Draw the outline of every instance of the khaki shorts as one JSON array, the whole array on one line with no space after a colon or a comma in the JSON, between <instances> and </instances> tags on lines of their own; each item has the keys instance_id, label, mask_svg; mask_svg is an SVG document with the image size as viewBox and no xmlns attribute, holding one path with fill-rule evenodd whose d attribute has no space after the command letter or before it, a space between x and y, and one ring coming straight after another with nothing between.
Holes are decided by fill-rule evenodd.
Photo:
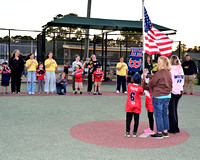
<instances>
[{"instance_id":1,"label":"khaki shorts","mask_svg":"<svg viewBox=\"0 0 200 160\"><path fill-rule=\"evenodd\" d=\"M75 88L83 88L83 83L81 82L75 82Z\"/></svg>"},{"instance_id":2,"label":"khaki shorts","mask_svg":"<svg viewBox=\"0 0 200 160\"><path fill-rule=\"evenodd\" d=\"M101 86L101 82L94 82L94 85L99 85L100 84Z\"/></svg>"}]
</instances>

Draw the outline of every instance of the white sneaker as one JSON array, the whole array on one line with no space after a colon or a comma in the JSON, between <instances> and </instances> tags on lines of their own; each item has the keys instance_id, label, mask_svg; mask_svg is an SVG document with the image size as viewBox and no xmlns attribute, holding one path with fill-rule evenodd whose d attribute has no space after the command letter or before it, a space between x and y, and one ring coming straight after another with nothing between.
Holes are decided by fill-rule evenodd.
<instances>
[{"instance_id":1,"label":"white sneaker","mask_svg":"<svg viewBox=\"0 0 200 160\"><path fill-rule=\"evenodd\" d=\"M36 93L32 92L32 96L33 95Z\"/></svg>"},{"instance_id":2,"label":"white sneaker","mask_svg":"<svg viewBox=\"0 0 200 160\"><path fill-rule=\"evenodd\" d=\"M127 91L125 91L124 94L127 94Z\"/></svg>"},{"instance_id":3,"label":"white sneaker","mask_svg":"<svg viewBox=\"0 0 200 160\"><path fill-rule=\"evenodd\" d=\"M118 95L120 93L118 89L116 92Z\"/></svg>"}]
</instances>

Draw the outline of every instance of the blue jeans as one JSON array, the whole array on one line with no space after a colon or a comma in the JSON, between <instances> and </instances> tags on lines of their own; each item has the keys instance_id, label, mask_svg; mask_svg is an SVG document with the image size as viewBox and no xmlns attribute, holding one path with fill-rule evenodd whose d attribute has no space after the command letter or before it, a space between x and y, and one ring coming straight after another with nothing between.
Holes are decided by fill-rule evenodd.
<instances>
[{"instance_id":1,"label":"blue jeans","mask_svg":"<svg viewBox=\"0 0 200 160\"><path fill-rule=\"evenodd\" d=\"M27 74L27 70L25 66L24 67L24 74L25 78Z\"/></svg>"},{"instance_id":2,"label":"blue jeans","mask_svg":"<svg viewBox=\"0 0 200 160\"><path fill-rule=\"evenodd\" d=\"M45 76L45 87L44 91L48 93L49 93L49 87L51 92L55 92L56 88L56 80L55 71L46 71Z\"/></svg>"},{"instance_id":3,"label":"blue jeans","mask_svg":"<svg viewBox=\"0 0 200 160\"><path fill-rule=\"evenodd\" d=\"M62 95L66 94L66 84L62 84L62 85L57 87L57 94ZM62 88L64 91L62 93Z\"/></svg>"},{"instance_id":4,"label":"blue jeans","mask_svg":"<svg viewBox=\"0 0 200 160\"><path fill-rule=\"evenodd\" d=\"M29 71L27 74L27 90L29 94L34 93L35 92L36 84L36 71Z\"/></svg>"},{"instance_id":5,"label":"blue jeans","mask_svg":"<svg viewBox=\"0 0 200 160\"><path fill-rule=\"evenodd\" d=\"M165 130L169 130L169 126L168 111L168 107L170 99L171 98L165 98L161 99L153 97L153 105L155 120L156 122L157 132L163 132Z\"/></svg>"}]
</instances>

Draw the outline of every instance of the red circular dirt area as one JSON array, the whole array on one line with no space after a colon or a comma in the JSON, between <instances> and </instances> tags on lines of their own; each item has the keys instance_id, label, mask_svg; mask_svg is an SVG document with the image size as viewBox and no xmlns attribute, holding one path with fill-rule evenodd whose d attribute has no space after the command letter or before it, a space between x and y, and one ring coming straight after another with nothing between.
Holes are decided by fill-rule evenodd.
<instances>
[{"instance_id":1,"label":"red circular dirt area","mask_svg":"<svg viewBox=\"0 0 200 160\"><path fill-rule=\"evenodd\" d=\"M148 128L148 123L146 122L140 122L136 138L132 137L128 138L124 137L125 129L125 121L93 121L95 122L90 122L77 125L71 128L70 132L71 136L77 139L87 143L94 144L102 146L118 148L133 148L137 149L154 148L169 147L175 145L177 145L183 143L189 139L189 134L185 131L181 129L180 133L174 134L169 134L169 138L157 139L151 138L150 135L146 137L143 130ZM132 121L131 128L131 132L133 127L134 123ZM143 134L144 137L139 137Z\"/></svg>"}]
</instances>

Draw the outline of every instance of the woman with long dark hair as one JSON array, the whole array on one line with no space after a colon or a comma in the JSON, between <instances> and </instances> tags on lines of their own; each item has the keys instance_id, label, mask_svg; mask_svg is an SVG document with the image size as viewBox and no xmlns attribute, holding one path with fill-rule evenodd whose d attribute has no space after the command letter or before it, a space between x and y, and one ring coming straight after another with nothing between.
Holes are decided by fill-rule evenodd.
<instances>
[{"instance_id":1,"label":"woman with long dark hair","mask_svg":"<svg viewBox=\"0 0 200 160\"><path fill-rule=\"evenodd\" d=\"M20 56L20 52L17 48L17 50L14 50L13 54L12 52L12 56L10 60L11 76L11 91L14 95L15 92L19 94L20 94L21 80L21 76L24 69L24 61L22 57Z\"/></svg>"},{"instance_id":2,"label":"woman with long dark hair","mask_svg":"<svg viewBox=\"0 0 200 160\"><path fill-rule=\"evenodd\" d=\"M97 55L92 54L90 60L90 61L88 65L89 70L88 73L88 90L87 88L89 94L92 90L92 75L95 70L96 72L96 69L100 66L101 66L99 62L97 61L96 56Z\"/></svg>"}]
</instances>

